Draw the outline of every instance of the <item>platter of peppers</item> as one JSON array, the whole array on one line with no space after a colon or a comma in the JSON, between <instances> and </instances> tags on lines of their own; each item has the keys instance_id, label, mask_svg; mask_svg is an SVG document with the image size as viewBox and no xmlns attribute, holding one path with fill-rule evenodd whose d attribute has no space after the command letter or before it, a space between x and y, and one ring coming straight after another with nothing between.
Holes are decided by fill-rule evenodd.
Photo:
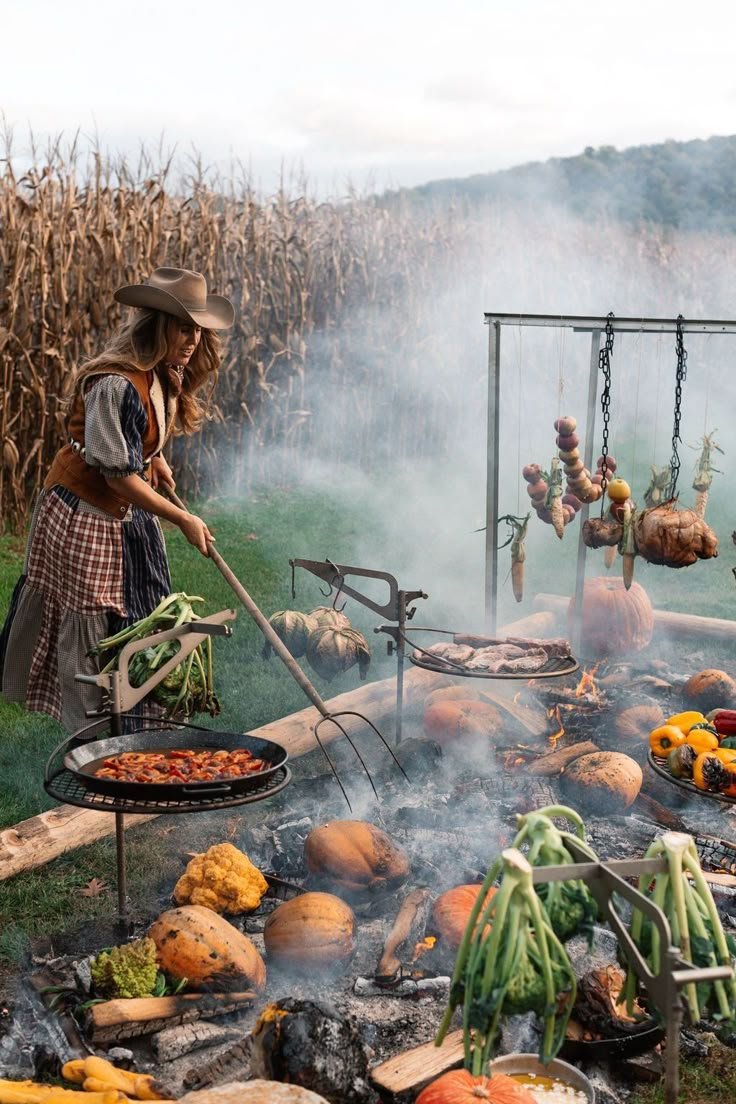
<instances>
[{"instance_id":1,"label":"platter of peppers","mask_svg":"<svg viewBox=\"0 0 736 1104\"><path fill-rule=\"evenodd\" d=\"M736 804L736 710L719 708L705 715L695 711L682 712L669 718L649 734L649 763L661 776L685 789L723 801Z\"/></svg>"}]
</instances>

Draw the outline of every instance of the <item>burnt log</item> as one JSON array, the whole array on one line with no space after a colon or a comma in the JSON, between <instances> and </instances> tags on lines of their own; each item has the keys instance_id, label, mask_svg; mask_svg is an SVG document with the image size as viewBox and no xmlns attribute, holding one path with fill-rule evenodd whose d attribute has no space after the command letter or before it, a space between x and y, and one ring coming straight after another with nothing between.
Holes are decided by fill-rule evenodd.
<instances>
[{"instance_id":1,"label":"burnt log","mask_svg":"<svg viewBox=\"0 0 736 1104\"><path fill-rule=\"evenodd\" d=\"M376 979L386 981L391 980L398 976L404 963L411 964L416 944L422 939L430 904L430 893L428 889L420 888L411 891L404 897L393 925L386 939L376 970Z\"/></svg>"},{"instance_id":2,"label":"burnt log","mask_svg":"<svg viewBox=\"0 0 736 1104\"><path fill-rule=\"evenodd\" d=\"M93 1005L89 1011L88 1029L93 1042L110 1042L156 1032L173 1025L188 1023L201 1018L213 1018L248 1006L254 1002L257 995L254 990L222 994L188 994L179 996L119 999L106 1001Z\"/></svg>"},{"instance_id":3,"label":"burnt log","mask_svg":"<svg viewBox=\"0 0 736 1104\"><path fill-rule=\"evenodd\" d=\"M176 1060L196 1050L242 1039L244 1030L236 1025L219 1025L200 1020L165 1028L151 1037L152 1050L158 1062L164 1065Z\"/></svg>"},{"instance_id":4,"label":"burnt log","mask_svg":"<svg viewBox=\"0 0 736 1104\"><path fill-rule=\"evenodd\" d=\"M600 751L599 747L591 741L585 741L562 748L558 748L543 755L526 766L525 773L532 776L542 776L551 777L562 773L567 765L583 755Z\"/></svg>"},{"instance_id":5,"label":"burnt log","mask_svg":"<svg viewBox=\"0 0 736 1104\"><path fill-rule=\"evenodd\" d=\"M353 1018L342 1017L331 1005L320 1002L287 998L267 1007L253 1033L251 1068L254 1076L301 1086L326 1097L337 1104L369 1104L377 1099L369 1084L368 1056L357 1025Z\"/></svg>"}]
</instances>

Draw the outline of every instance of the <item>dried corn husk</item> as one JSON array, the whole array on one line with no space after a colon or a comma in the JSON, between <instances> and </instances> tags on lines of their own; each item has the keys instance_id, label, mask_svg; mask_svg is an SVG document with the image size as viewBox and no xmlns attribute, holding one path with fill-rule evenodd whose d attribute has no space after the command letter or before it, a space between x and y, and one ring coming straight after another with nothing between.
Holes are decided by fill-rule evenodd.
<instances>
[{"instance_id":1,"label":"dried corn husk","mask_svg":"<svg viewBox=\"0 0 736 1104\"><path fill-rule=\"evenodd\" d=\"M364 636L359 632L351 628L319 627L310 634L307 642L306 659L317 674L329 681L338 674L348 670L357 663L360 665L360 674L363 679L370 663L370 650Z\"/></svg>"},{"instance_id":2,"label":"dried corn husk","mask_svg":"<svg viewBox=\"0 0 736 1104\"><path fill-rule=\"evenodd\" d=\"M645 510L637 516L634 527L636 543L639 554L649 562L676 568L692 565L699 559L706 559L717 556L718 538L711 528L691 510L678 510L672 500L662 505Z\"/></svg>"},{"instance_id":3,"label":"dried corn husk","mask_svg":"<svg viewBox=\"0 0 736 1104\"><path fill-rule=\"evenodd\" d=\"M309 615L313 620L318 628L322 628L329 627L350 629L351 625L349 618L342 612L332 607L317 607Z\"/></svg>"},{"instance_id":4,"label":"dried corn husk","mask_svg":"<svg viewBox=\"0 0 736 1104\"><path fill-rule=\"evenodd\" d=\"M279 611L271 616L269 623L277 635L296 659L305 655L309 635L318 627L317 622L308 614L298 611L285 610ZM271 648L266 643L263 654L268 657Z\"/></svg>"}]
</instances>

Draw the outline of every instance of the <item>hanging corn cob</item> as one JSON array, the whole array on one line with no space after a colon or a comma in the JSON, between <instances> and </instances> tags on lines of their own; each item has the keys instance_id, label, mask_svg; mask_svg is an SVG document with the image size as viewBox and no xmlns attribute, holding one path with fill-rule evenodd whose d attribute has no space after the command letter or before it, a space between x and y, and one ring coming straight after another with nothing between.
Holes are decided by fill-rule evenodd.
<instances>
[{"instance_id":1,"label":"hanging corn cob","mask_svg":"<svg viewBox=\"0 0 736 1104\"><path fill-rule=\"evenodd\" d=\"M709 492L714 472L720 471L712 466L711 459L713 450L723 454L723 450L713 440L716 429L709 434L704 435L701 444L701 453L696 465L695 475L692 486L696 492L696 496L693 511L699 519L703 520L708 499Z\"/></svg>"},{"instance_id":2,"label":"hanging corn cob","mask_svg":"<svg viewBox=\"0 0 736 1104\"><path fill-rule=\"evenodd\" d=\"M499 524L506 521L510 531L508 538L499 548L503 548L510 545L511 557L511 573L512 589L515 600L520 603L523 599L524 573L524 565L526 558L525 541L531 511L523 519L512 515L504 515L498 519Z\"/></svg>"}]
</instances>

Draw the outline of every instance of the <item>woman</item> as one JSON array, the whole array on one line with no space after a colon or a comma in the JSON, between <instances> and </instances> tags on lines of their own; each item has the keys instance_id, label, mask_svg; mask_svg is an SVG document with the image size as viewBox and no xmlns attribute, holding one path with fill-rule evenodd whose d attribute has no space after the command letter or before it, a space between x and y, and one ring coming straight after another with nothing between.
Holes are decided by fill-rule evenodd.
<instances>
[{"instance_id":1,"label":"woman","mask_svg":"<svg viewBox=\"0 0 736 1104\"><path fill-rule=\"evenodd\" d=\"M122 286L113 298L138 310L118 329L102 353L83 366L77 379L68 422L69 440L55 456L32 518L25 564L0 641L0 683L5 698L50 715L72 732L86 723L85 711L99 706L99 689L75 681L76 673L96 673L97 665L87 654L97 641L151 612L172 589L159 517L174 523L204 556L212 537L202 519L179 508L155 489L175 487L171 470L161 452L171 432L193 433L200 425L204 411L197 394L205 384L215 385L221 357L217 330L231 327L235 313L226 298L208 294L204 277L188 270L159 268L143 284Z\"/></svg>"}]
</instances>

